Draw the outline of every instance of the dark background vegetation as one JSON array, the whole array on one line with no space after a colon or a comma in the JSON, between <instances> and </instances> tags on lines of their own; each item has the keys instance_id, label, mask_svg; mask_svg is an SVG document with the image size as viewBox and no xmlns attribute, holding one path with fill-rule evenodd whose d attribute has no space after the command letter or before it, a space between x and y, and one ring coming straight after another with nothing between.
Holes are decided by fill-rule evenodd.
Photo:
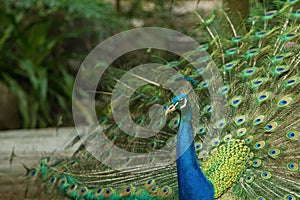
<instances>
[{"instance_id":1,"label":"dark background vegetation","mask_svg":"<svg viewBox=\"0 0 300 200\"><path fill-rule=\"evenodd\" d=\"M192 31L196 21L194 13L186 8L187 5L192 5L200 11L204 1L154 0L54 0L1 0L0 9L0 129L35 128L62 126L72 126L72 88L75 77L80 64L91 49L110 36L130 28L148 26L156 26L174 29L188 34ZM248 1L228 0L222 2L236 12L241 12L244 18L248 17ZM218 6L221 1L216 1Z\"/></svg>"}]
</instances>

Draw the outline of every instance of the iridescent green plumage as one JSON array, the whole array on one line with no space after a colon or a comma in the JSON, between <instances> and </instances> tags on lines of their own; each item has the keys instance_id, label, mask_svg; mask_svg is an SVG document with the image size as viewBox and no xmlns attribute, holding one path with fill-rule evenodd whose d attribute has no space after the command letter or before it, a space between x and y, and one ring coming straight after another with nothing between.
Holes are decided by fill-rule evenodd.
<instances>
[{"instance_id":1,"label":"iridescent green plumage","mask_svg":"<svg viewBox=\"0 0 300 200\"><path fill-rule=\"evenodd\" d=\"M223 86L215 87L214 83L219 80L217 76L201 77L207 72L212 71L211 59L202 56L195 62L201 66L198 70L184 60L163 65L160 69L176 68L183 76L166 77L157 70L151 71L159 78L172 81L185 78L194 88L194 92L199 96L198 103L200 109L199 124L195 128L195 147L198 157L198 161L208 179L213 183L216 192L215 197L221 199L225 196L235 199L300 199L300 176L299 172L300 158L300 125L299 121L300 95L299 79L300 75L299 12L299 2L289 0L280 6L279 10L263 11L245 22L234 24L225 12L215 13L209 20L204 20L201 15L197 15L204 26L201 25L203 45L193 51L185 54L185 60L204 51L208 51L222 78ZM95 159L82 145L72 157L60 162L43 160L29 175L36 178L49 195L61 194L73 199L177 199L177 177L175 163L171 160L176 156L174 151L167 155L162 152L155 156L141 158L153 161L153 165L142 165L134 166L135 158L123 158L128 165L121 170L111 169ZM111 109L107 103L107 112L102 123L106 125L105 134L115 145L131 152L151 152L158 151L164 147L171 149L176 145L176 134L180 120L179 115L174 114L167 118L165 127L156 135L149 138L138 138L138 131L132 136L125 134L117 125L112 122ZM130 108L133 120L140 125L146 125L150 123L148 112L153 104L168 105L173 94L160 85L154 85L152 79L148 84L138 89L131 97ZM97 140L97 129L93 129L88 140ZM106 159L111 162L119 162L106 151ZM156 121L149 124L153 127L162 125L163 121ZM218 114L220 108L225 110L225 115ZM115 101L122 101L121 95ZM219 96L226 98L224 102ZM154 163L158 158L160 163Z\"/></svg>"}]
</instances>

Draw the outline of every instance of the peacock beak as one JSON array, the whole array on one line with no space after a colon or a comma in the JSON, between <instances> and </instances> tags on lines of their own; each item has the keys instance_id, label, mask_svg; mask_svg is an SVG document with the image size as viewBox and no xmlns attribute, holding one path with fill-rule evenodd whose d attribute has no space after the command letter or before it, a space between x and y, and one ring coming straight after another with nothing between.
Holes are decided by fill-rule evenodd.
<instances>
[{"instance_id":1,"label":"peacock beak","mask_svg":"<svg viewBox=\"0 0 300 200\"><path fill-rule=\"evenodd\" d=\"M176 110L176 105L178 104L175 105L171 104L168 109L167 111L166 109L165 115L167 115L167 114L172 112Z\"/></svg>"}]
</instances>

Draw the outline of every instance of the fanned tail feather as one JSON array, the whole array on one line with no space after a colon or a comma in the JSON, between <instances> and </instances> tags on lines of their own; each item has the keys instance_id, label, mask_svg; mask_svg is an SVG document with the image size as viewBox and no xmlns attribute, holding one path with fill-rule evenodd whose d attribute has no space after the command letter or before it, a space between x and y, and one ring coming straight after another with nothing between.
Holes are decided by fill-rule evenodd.
<instances>
[{"instance_id":1,"label":"fanned tail feather","mask_svg":"<svg viewBox=\"0 0 300 200\"><path fill-rule=\"evenodd\" d=\"M171 83L182 78L195 87L194 91L197 95L200 112L199 125L195 128L195 146L199 163L208 179L213 183L216 193L215 197L221 199L225 196L238 199L285 199L289 200L300 199L300 175L299 171L300 159L300 89L299 85L300 79L299 23L300 19L299 2L295 0L288 0L277 10L257 9L259 11L244 23L236 23L227 12L215 12L213 17L207 20L197 13L201 26L195 30L201 30L201 45L194 51L186 53L181 61L165 63L160 69L174 68L181 73L176 77L167 77L154 70L157 80L151 80L140 74L130 74L138 81L143 81L148 84L136 90L117 78L108 78L112 83L107 85L108 91L116 81L129 90L135 90L130 99L130 108L133 121L141 127L150 123L151 127L159 126L164 123L158 116L157 121L151 121L147 111L155 104L160 104L164 110L172 97L172 93L156 81L162 79L169 79ZM115 124L111 116L112 109L108 101L106 113L99 123L105 127L103 133L115 145L127 151L135 153L147 153L142 155L137 154L129 158L125 156L121 160L111 156L107 146L97 150L98 146L93 147L101 136L96 128L89 130L87 134L83 134L85 142L78 149L74 156L65 160L55 161L44 160L28 174L30 181L37 180L49 196L55 193L73 199L177 199L177 175L175 159L176 134L180 119L178 114L172 114L166 121L166 125L157 135L147 138L139 138L140 131L127 136L121 128L122 124ZM105 161L116 164L123 163L120 169L113 169L98 160L90 153L89 147L106 157ZM185 60L192 56L196 56L203 51L210 52L210 57L201 57L194 63L201 67L197 70ZM124 93L114 100L121 106L115 109L123 110L122 100ZM213 66L218 67L220 77L214 75ZM121 74L125 72L119 69L110 69ZM76 137L71 145L78 142L80 138ZM221 87L214 83L219 81L223 83ZM114 77L108 70L107 77ZM143 159L149 164L140 164ZM159 115L159 110L151 115Z\"/></svg>"}]
</instances>

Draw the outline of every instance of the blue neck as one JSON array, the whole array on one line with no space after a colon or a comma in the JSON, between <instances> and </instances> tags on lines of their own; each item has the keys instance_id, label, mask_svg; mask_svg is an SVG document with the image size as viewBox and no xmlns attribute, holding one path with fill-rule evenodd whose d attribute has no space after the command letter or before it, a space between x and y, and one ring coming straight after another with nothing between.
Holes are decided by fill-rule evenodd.
<instances>
[{"instance_id":1,"label":"blue neck","mask_svg":"<svg viewBox=\"0 0 300 200\"><path fill-rule=\"evenodd\" d=\"M197 161L196 154L194 146L194 132L192 126L192 111L190 107L188 107L181 111L181 117L177 139L178 137L176 150L177 158L176 162L177 166L178 181L179 199L182 200L212 200L214 195L214 190L213 186L210 181L206 178L201 169Z\"/></svg>"}]
</instances>

